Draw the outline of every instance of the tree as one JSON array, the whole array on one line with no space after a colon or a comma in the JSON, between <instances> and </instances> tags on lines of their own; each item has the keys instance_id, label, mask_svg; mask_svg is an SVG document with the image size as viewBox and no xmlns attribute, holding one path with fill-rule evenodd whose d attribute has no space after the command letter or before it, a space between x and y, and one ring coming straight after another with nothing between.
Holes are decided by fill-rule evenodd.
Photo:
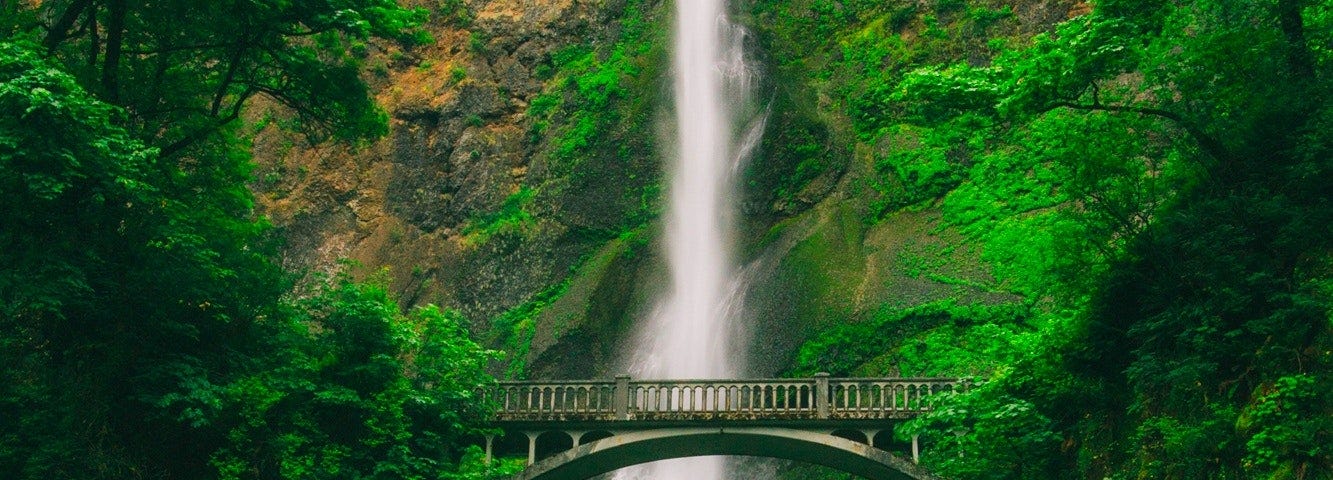
<instances>
[{"instance_id":1,"label":"tree","mask_svg":"<svg viewBox=\"0 0 1333 480\"><path fill-rule=\"evenodd\" d=\"M356 283L342 275L315 295L302 301L298 320L269 344L277 353L265 359L272 363L217 389L218 402L210 404L211 394L177 396L173 408L183 411L216 408L215 427L226 432L227 443L209 459L223 479L267 478L449 478L462 454L461 448L488 413L474 393L491 380L483 368L496 355L471 341L458 313L427 306L404 316L382 286Z\"/></svg>"},{"instance_id":2,"label":"tree","mask_svg":"<svg viewBox=\"0 0 1333 480\"><path fill-rule=\"evenodd\" d=\"M373 138L385 132L386 118L369 97L365 83L359 78L361 57L370 38L385 38L410 44L426 39L416 28L424 20L425 10L406 10L390 0L290 2L226 1L218 2L118 0L64 0L38 3L34 8L47 21L20 33L40 41L48 54L56 58L102 99L127 108L133 130L148 143L161 149L163 157L175 158L238 119L248 101L262 94L291 109L307 127L309 133L347 139Z\"/></svg>"},{"instance_id":3,"label":"tree","mask_svg":"<svg viewBox=\"0 0 1333 480\"><path fill-rule=\"evenodd\" d=\"M488 354L471 345L451 314L425 310L408 319L392 313L382 295L344 284L349 294L321 296L333 305L291 301L288 276L275 265L265 223L253 217L247 149L235 134L236 120L248 101L263 94L289 107L316 138L368 139L385 131L385 120L358 77L357 45L380 36L411 43L421 13L381 0L342 2L144 2L136 0L72 0L68 1L0 3L0 34L17 41L0 47L0 179L0 223L0 381L0 475L9 478L183 478L293 476L314 470L276 468L265 462L318 461L320 469L370 475L378 469L445 475L460 436L481 413L465 396L487 379L478 366ZM328 450L264 451L277 445L314 445L348 431L367 435L359 441L332 441ZM249 422L267 423L269 413L281 413L270 428L248 428ZM332 347L319 342L321 332L341 334ZM440 330L452 339L425 339L423 329ZM338 417L350 406L366 417ZM292 407L273 411L274 402Z\"/></svg>"},{"instance_id":4,"label":"tree","mask_svg":"<svg viewBox=\"0 0 1333 480\"><path fill-rule=\"evenodd\" d=\"M149 370L162 365L164 345L178 345L180 358L197 358L214 335L225 335L227 316L256 315L246 296L274 284L270 269L249 270L242 280L259 286L223 296L222 281L241 279L221 267L221 253L211 249L192 225L181 203L165 195L156 183L157 151L143 145L115 123L124 117L123 111L93 98L67 75L23 45L4 44L0 46L0 104L9 114L0 119L0 188L7 200L0 210L5 248L0 253L0 305L6 361L5 421L15 443L6 443L0 464L16 478L54 474L78 476L101 469L113 476L123 472L125 461L138 455L106 448L123 441L118 423L146 414L130 393L149 394L135 386ZM164 285L155 275L165 275L194 286L195 290ZM236 267L257 260L252 253L235 252ZM199 299L194 295L211 288L200 277L211 277L215 296ZM219 227L246 227L224 222Z\"/></svg>"},{"instance_id":5,"label":"tree","mask_svg":"<svg viewBox=\"0 0 1333 480\"><path fill-rule=\"evenodd\" d=\"M1333 167L1330 51L1319 46L1329 39L1330 5L1296 0L1151 2L1106 0L1090 14L1069 21L985 66L958 65L921 70L905 79L896 98L904 110L941 125L984 117L996 142L944 204L956 203L955 218L979 218L992 256L996 229L984 217L1025 219L1042 215L1035 210L998 211L993 205L1022 205L1022 195L989 192L992 186L1021 185L1012 193L1057 191L1064 198L1050 207L1082 218L1086 228L1076 230L1102 252L1097 268L1083 269L1085 291L1069 291L1074 283L1052 282L1060 308L1077 312L1073 324L1056 322L1072 340L1035 354L1021 366L1057 365L1051 380L978 392L972 404L1032 405L1033 418L1054 420L1051 430L1065 438L1063 452L1096 451L1092 458L1066 459L1090 479L1123 473L1144 478L1325 478L1333 468L1333 456L1320 447L1333 438L1326 426L1330 393L1306 387L1333 380L1330 278ZM963 438L954 446L979 464L1010 465L1013 461ZM1057 190L1033 188L1033 179L1054 179ZM1033 284L1060 272L1054 269L1036 275ZM1101 398L1099 405L1072 400Z\"/></svg>"}]
</instances>

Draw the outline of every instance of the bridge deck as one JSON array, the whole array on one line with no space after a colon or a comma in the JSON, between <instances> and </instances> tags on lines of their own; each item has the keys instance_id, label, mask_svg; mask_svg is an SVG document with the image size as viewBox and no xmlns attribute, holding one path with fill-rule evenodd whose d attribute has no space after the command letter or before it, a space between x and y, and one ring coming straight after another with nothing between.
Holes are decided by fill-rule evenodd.
<instances>
[{"instance_id":1,"label":"bridge deck","mask_svg":"<svg viewBox=\"0 0 1333 480\"><path fill-rule=\"evenodd\" d=\"M929 409L929 396L966 387L966 381L943 378L834 378L818 374L815 378L716 380L632 380L624 375L613 380L581 381L502 382L483 393L497 408L494 423L501 426L559 425L563 427L644 428L663 426L697 425L701 423L734 425L809 426L834 424L850 425L867 422L909 418Z\"/></svg>"}]
</instances>

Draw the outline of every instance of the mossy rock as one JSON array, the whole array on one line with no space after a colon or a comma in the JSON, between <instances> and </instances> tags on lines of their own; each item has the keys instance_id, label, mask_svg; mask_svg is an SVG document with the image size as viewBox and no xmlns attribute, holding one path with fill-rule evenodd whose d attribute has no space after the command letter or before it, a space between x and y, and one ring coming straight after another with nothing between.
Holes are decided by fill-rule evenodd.
<instances>
[{"instance_id":1,"label":"mossy rock","mask_svg":"<svg viewBox=\"0 0 1333 480\"><path fill-rule=\"evenodd\" d=\"M903 309L939 301L951 301L960 304L992 304L1012 302L1018 298L992 287L993 281L979 257L980 251L951 229L940 227L940 212L932 209L898 213L867 227L858 214L858 204L852 200L828 199L810 210L773 227L755 249L762 271L751 287L748 307L755 319L751 326L754 337L766 339L753 345L754 370L767 375L786 368L797 347L813 334L838 325L860 322L885 309Z\"/></svg>"},{"instance_id":2,"label":"mossy rock","mask_svg":"<svg viewBox=\"0 0 1333 480\"><path fill-rule=\"evenodd\" d=\"M644 228L621 236L608 242L590 256L568 280L568 289L535 316L535 331L527 354L528 376L532 378L578 378L601 377L612 375L625 343L630 341L635 319L644 308L652 289L644 280L653 260Z\"/></svg>"}]
</instances>

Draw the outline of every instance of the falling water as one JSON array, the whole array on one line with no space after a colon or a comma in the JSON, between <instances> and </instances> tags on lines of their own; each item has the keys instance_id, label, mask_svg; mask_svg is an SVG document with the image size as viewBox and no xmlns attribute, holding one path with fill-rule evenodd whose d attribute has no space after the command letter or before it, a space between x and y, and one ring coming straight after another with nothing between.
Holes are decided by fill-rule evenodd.
<instances>
[{"instance_id":1,"label":"falling water","mask_svg":"<svg viewBox=\"0 0 1333 480\"><path fill-rule=\"evenodd\" d=\"M729 251L732 226L734 176L762 134L766 115L760 112L754 99L755 70L744 52L745 30L727 20L724 0L676 0L673 61L674 120L674 148L665 243L671 283L649 319L630 369L639 378L734 378L740 371L739 359L743 357L743 340L737 332L743 278ZM619 472L616 479L713 480L723 476L723 458L704 457L660 462Z\"/></svg>"}]
</instances>

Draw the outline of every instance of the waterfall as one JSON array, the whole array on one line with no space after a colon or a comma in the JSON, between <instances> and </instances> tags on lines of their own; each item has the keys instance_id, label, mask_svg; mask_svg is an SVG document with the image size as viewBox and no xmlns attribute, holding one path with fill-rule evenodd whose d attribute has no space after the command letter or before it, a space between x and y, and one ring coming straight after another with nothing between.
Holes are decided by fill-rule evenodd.
<instances>
[{"instance_id":1,"label":"waterfall","mask_svg":"<svg viewBox=\"0 0 1333 480\"><path fill-rule=\"evenodd\" d=\"M672 164L664 242L670 277L669 288L658 301L640 336L629 373L638 378L727 378L739 375L745 348L738 321L744 282L732 256L735 177L762 135L767 115L759 110L753 94L758 74L744 51L746 31L727 20L725 0L676 0L675 11L673 65L674 126L666 129L672 132ZM702 457L659 462L617 472L616 479L713 480L723 477L723 458Z\"/></svg>"}]
</instances>

